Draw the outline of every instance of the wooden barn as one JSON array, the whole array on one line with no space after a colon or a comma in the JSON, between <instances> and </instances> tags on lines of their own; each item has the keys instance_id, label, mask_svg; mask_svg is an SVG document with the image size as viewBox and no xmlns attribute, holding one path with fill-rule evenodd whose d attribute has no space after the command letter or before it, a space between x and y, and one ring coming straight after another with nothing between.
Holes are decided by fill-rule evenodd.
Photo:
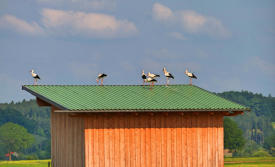
<instances>
[{"instance_id":1,"label":"wooden barn","mask_svg":"<svg viewBox=\"0 0 275 167\"><path fill-rule=\"evenodd\" d=\"M189 166L200 167L219 167L224 166L224 146L223 117L237 115L249 110L249 109L243 106L227 100L196 86L188 85L171 85L167 87L162 85L156 85L151 90L148 86L132 85L109 85L105 86L83 85L40 85L36 86L26 85L21 88L36 96L37 102L40 106L50 106L52 109L51 113L52 167L93 167L102 166L109 167L128 167L132 166L143 167Z\"/></svg>"}]
</instances>

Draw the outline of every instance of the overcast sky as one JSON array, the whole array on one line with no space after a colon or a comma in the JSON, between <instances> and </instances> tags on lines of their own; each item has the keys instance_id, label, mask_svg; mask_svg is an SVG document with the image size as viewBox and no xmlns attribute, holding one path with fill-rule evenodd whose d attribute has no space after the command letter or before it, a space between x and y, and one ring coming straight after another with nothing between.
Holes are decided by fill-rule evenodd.
<instances>
[{"instance_id":1,"label":"overcast sky","mask_svg":"<svg viewBox=\"0 0 275 167\"><path fill-rule=\"evenodd\" d=\"M143 84L140 77L142 69L155 73L161 74L158 84L164 84L165 80L161 69L165 66L176 78L170 84L188 84L188 79L184 73L186 67L196 74L199 79L192 82L196 85L210 91L219 92L233 90L245 90L275 96L275 0L232 0L228 1L214 0L210 2L205 0L197 1L184 0L178 1L167 1L162 0L156 1L141 0L135 1L120 0L0 0L0 102L20 101L24 98L34 98L26 92L21 90L21 86L25 84L32 84L33 80L29 72L33 68L41 77L39 84L96 84L96 76L100 71L109 75L104 84Z\"/></svg>"}]
</instances>

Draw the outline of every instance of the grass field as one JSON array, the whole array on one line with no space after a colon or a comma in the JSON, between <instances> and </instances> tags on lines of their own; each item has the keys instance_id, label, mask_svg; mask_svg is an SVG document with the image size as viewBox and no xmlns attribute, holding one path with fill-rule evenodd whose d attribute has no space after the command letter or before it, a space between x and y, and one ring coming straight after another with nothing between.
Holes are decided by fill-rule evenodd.
<instances>
[{"instance_id":1,"label":"grass field","mask_svg":"<svg viewBox=\"0 0 275 167\"><path fill-rule=\"evenodd\" d=\"M247 158L225 158L225 166L228 167L260 167L274 167L275 165L275 157L251 157Z\"/></svg>"},{"instance_id":2,"label":"grass field","mask_svg":"<svg viewBox=\"0 0 275 167\"><path fill-rule=\"evenodd\" d=\"M48 162L51 160L22 160L20 161L10 161L12 162L6 161L0 161L0 167L48 167Z\"/></svg>"},{"instance_id":3,"label":"grass field","mask_svg":"<svg viewBox=\"0 0 275 167\"><path fill-rule=\"evenodd\" d=\"M251 157L249 158L225 158L225 166L228 167L274 167L275 165L275 157ZM0 161L0 167L48 167L48 164L49 160L24 160L22 161L14 161L10 162L6 161Z\"/></svg>"}]
</instances>

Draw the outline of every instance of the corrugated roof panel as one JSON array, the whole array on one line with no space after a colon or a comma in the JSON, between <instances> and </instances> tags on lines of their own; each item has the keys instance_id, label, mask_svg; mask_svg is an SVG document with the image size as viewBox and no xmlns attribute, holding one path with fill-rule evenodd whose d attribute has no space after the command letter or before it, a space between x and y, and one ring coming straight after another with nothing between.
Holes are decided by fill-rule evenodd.
<instances>
[{"instance_id":1,"label":"corrugated roof panel","mask_svg":"<svg viewBox=\"0 0 275 167\"><path fill-rule=\"evenodd\" d=\"M245 111L250 109L243 106L220 97L196 86L188 85L171 85L167 87L163 85L155 85L152 89L148 86L134 85L107 85L103 86L87 85L24 85L23 89L44 100L54 105L57 105L63 109L72 110L187 110L197 110L201 111L218 110L227 110L229 111L234 110Z\"/></svg>"}]
</instances>

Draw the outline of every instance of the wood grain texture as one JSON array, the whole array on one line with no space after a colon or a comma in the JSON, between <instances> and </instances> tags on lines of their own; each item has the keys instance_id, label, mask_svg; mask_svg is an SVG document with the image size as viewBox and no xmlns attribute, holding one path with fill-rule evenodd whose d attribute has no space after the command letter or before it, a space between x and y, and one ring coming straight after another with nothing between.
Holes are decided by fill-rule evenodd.
<instances>
[{"instance_id":1,"label":"wood grain texture","mask_svg":"<svg viewBox=\"0 0 275 167\"><path fill-rule=\"evenodd\" d=\"M84 167L85 163L84 158L85 160L85 153L89 151L84 149L84 143L86 136L84 138L84 119L80 118L74 118L70 117L68 113L55 113L53 108L52 110L51 115L51 129L52 135L51 133L52 139L51 137L52 143L52 166L55 167L76 167L74 166Z\"/></svg>"},{"instance_id":2,"label":"wood grain texture","mask_svg":"<svg viewBox=\"0 0 275 167\"><path fill-rule=\"evenodd\" d=\"M223 155L223 114L216 114L212 115L206 112L197 114L191 113L137 113L95 113L81 117L73 117L66 113L56 113L52 112L51 122L52 140L52 163L53 167L97 167L102 166L106 167L151 166L161 167L176 166L187 166L222 167L224 162Z\"/></svg>"}]
</instances>

